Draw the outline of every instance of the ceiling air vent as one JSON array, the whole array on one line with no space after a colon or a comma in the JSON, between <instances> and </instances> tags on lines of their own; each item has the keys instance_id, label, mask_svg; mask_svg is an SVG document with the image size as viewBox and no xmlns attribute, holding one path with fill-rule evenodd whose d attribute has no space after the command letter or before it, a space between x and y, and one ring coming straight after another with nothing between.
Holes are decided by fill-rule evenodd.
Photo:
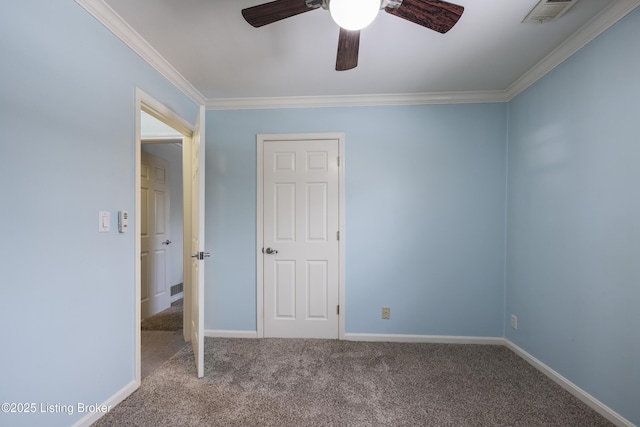
<instances>
[{"instance_id":1,"label":"ceiling air vent","mask_svg":"<svg viewBox=\"0 0 640 427\"><path fill-rule=\"evenodd\" d=\"M541 23L555 20L564 14L569 8L575 4L578 0L541 0L531 11L522 22L525 23Z\"/></svg>"}]
</instances>

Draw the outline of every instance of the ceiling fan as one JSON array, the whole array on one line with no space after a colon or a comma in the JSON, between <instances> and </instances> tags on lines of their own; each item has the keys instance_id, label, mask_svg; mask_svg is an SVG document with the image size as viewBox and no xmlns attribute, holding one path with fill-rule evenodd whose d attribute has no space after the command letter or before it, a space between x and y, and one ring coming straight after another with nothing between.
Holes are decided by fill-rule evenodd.
<instances>
[{"instance_id":1,"label":"ceiling fan","mask_svg":"<svg viewBox=\"0 0 640 427\"><path fill-rule=\"evenodd\" d=\"M267 3L248 8L242 10L242 15L248 23L257 28L300 14L320 8L330 11L332 18L340 27L336 65L336 71L348 70L357 67L360 35L360 30L373 21L380 10L384 9L386 12L435 31L446 34L458 21L464 11L464 7L441 0L276 0Z\"/></svg>"}]
</instances>

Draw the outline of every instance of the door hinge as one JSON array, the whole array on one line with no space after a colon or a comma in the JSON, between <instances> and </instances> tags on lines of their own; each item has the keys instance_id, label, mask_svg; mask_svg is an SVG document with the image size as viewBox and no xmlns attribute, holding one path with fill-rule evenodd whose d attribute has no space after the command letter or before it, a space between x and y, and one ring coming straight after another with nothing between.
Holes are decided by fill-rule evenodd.
<instances>
[{"instance_id":1,"label":"door hinge","mask_svg":"<svg viewBox=\"0 0 640 427\"><path fill-rule=\"evenodd\" d=\"M337 312L336 310L338 316L340 313L340 307L341 306L337 305Z\"/></svg>"},{"instance_id":2,"label":"door hinge","mask_svg":"<svg viewBox=\"0 0 640 427\"><path fill-rule=\"evenodd\" d=\"M338 230L336 234L336 238L339 242L340 238L340 233Z\"/></svg>"},{"instance_id":3,"label":"door hinge","mask_svg":"<svg viewBox=\"0 0 640 427\"><path fill-rule=\"evenodd\" d=\"M337 165L339 168L340 164L340 158L338 155L337 160Z\"/></svg>"}]
</instances>

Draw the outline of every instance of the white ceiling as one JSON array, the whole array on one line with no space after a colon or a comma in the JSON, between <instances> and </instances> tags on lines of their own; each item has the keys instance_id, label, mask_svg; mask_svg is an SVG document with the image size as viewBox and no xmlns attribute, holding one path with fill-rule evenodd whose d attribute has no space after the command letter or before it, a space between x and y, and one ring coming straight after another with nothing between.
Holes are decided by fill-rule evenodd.
<instances>
[{"instance_id":1,"label":"white ceiling","mask_svg":"<svg viewBox=\"0 0 640 427\"><path fill-rule=\"evenodd\" d=\"M146 49L148 56L157 53L163 57L155 60L162 67L163 58L174 69L164 73L185 80L192 91L202 96L209 106L215 107L248 99L347 97L377 95L407 99L446 94L455 98L456 94L464 94L464 100L479 94L477 100L500 100L516 94L636 7L640 0L580 0L557 21L540 24L521 23L539 0L454 0L466 10L457 25L445 35L427 29L382 11L372 25L362 30L358 67L349 71L335 72L338 28L326 10L319 9L256 29L245 22L241 14L241 9L267 2L263 0L77 0L80 4L106 2L134 31L121 25L121 38L136 39L138 33L144 41L129 41L130 45L141 45L145 41L154 49Z\"/></svg>"}]
</instances>

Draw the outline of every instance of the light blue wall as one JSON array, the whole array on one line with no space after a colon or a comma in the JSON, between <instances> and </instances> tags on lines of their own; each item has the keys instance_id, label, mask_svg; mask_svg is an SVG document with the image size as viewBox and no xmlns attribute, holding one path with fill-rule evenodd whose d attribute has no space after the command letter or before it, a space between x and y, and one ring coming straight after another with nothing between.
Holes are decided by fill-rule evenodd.
<instances>
[{"instance_id":1,"label":"light blue wall","mask_svg":"<svg viewBox=\"0 0 640 427\"><path fill-rule=\"evenodd\" d=\"M207 267L205 329L256 331L256 171L256 133L344 132L346 136L346 333L459 335L464 336L503 336L505 179L506 157L506 104L469 105L304 109L257 111L208 111L206 128L207 148L206 239L215 256ZM381 306L391 306L391 320L380 320Z\"/></svg>"},{"instance_id":2,"label":"light blue wall","mask_svg":"<svg viewBox=\"0 0 640 427\"><path fill-rule=\"evenodd\" d=\"M636 11L508 105L500 104L207 112L207 243L215 255L207 269L206 329L255 330L255 137L256 133L339 132L346 133L346 332L490 336L500 336L511 312L519 316L519 330L506 329L506 337L636 424L640 424L640 333L640 266L640 208L638 123L640 92L640 58L634 43L640 39L640 11ZM138 86L186 118L195 118L197 107L72 1L32 0L28 2L5 2L0 8L0 127L3 136L0 160L0 265L2 270L0 308L3 347L0 356L0 401L75 404L103 402L134 379L134 234L97 233L97 211L110 210L114 224L117 209L134 210L134 88ZM70 425L85 414L0 415L0 425ZM506 312L504 308L505 143L508 128L509 160ZM392 307L392 320L379 320L382 305Z\"/></svg>"},{"instance_id":3,"label":"light blue wall","mask_svg":"<svg viewBox=\"0 0 640 427\"><path fill-rule=\"evenodd\" d=\"M115 230L117 209L134 210L134 126L136 85L190 120L196 117L197 107L75 3L69 0L32 0L25 2L2 2L0 9L0 123L2 135L0 162L0 237L1 290L0 313L2 323L0 361L0 402L27 402L71 405L103 402L134 380L134 231L121 235ZM0 414L0 425L26 425L69 426L86 414ZM112 232L97 233L99 210L112 212Z\"/></svg>"},{"instance_id":4,"label":"light blue wall","mask_svg":"<svg viewBox=\"0 0 640 427\"><path fill-rule=\"evenodd\" d=\"M509 109L508 260L506 315L517 314L519 322L517 331L507 328L507 338L634 423L640 425L640 187L640 57L637 46L640 35L640 9L583 49L512 102Z\"/></svg>"}]
</instances>

